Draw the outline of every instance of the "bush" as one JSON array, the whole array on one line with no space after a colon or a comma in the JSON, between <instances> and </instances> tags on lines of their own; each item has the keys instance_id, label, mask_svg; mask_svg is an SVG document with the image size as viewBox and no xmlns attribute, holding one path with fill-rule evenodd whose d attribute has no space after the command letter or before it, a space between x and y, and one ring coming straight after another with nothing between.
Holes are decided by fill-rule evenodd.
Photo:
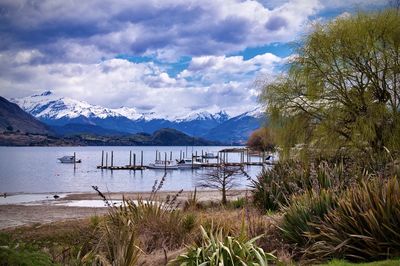
<instances>
[{"instance_id":1,"label":"bush","mask_svg":"<svg viewBox=\"0 0 400 266\"><path fill-rule=\"evenodd\" d=\"M315 243L307 250L305 256L308 257L328 258L332 257L343 258L356 261L368 261L400 256L400 188L398 180L395 176L385 181L378 177L368 182L363 182L347 190L338 200L338 205L336 209L326 215L321 223L313 225L319 229L318 233L310 234L310 238L314 239Z\"/></svg>"},{"instance_id":2,"label":"bush","mask_svg":"<svg viewBox=\"0 0 400 266\"><path fill-rule=\"evenodd\" d=\"M240 237L223 236L222 230L218 230L213 233L211 229L208 234L203 227L200 227L203 239L201 245L193 245L189 247L185 253L179 256L174 260L169 263L169 265L228 265L267 265L268 261L275 260L275 258L272 254L264 252L261 248L257 247L254 243L260 236L247 241Z\"/></svg>"},{"instance_id":3,"label":"bush","mask_svg":"<svg viewBox=\"0 0 400 266\"><path fill-rule=\"evenodd\" d=\"M51 260L49 256L41 251L35 246L29 245L22 243L17 243L13 241L9 235L2 233L0 235L0 265L41 265L45 266L50 265L55 265Z\"/></svg>"},{"instance_id":4,"label":"bush","mask_svg":"<svg viewBox=\"0 0 400 266\"><path fill-rule=\"evenodd\" d=\"M333 161L322 160L308 163L304 163L293 161L288 161L280 162L272 168L261 173L256 180L252 182L254 204L260 209L264 211L272 210L274 211L290 205L291 200L294 195L300 195L313 190L329 189L335 192L341 191L354 182L361 175L361 171L346 168L342 160L331 160Z\"/></svg>"},{"instance_id":5,"label":"bush","mask_svg":"<svg viewBox=\"0 0 400 266\"><path fill-rule=\"evenodd\" d=\"M239 209L244 208L247 203L247 199L244 197L240 197L242 198L238 198L235 200L231 200L233 201L228 202L228 206L234 209Z\"/></svg>"},{"instance_id":6,"label":"bush","mask_svg":"<svg viewBox=\"0 0 400 266\"><path fill-rule=\"evenodd\" d=\"M285 208L281 226L282 234L285 240L289 243L301 246L305 246L309 240L305 234L314 231L314 227L309 223L317 223L331 210L335 208L336 204L336 197L332 191L326 190L322 190L318 192L314 191L308 192L300 196L294 197L290 206Z\"/></svg>"}]
</instances>

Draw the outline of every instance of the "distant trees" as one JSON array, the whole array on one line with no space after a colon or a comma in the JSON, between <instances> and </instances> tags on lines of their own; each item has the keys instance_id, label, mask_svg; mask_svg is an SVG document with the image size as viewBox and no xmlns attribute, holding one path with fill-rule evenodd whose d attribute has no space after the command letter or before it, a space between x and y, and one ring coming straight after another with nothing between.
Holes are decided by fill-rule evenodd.
<instances>
[{"instance_id":1,"label":"distant trees","mask_svg":"<svg viewBox=\"0 0 400 266\"><path fill-rule=\"evenodd\" d=\"M254 131L250 136L247 142L247 146L252 149L254 150L261 151L270 151L274 150L275 146L275 145L272 133L270 129L266 127L262 127Z\"/></svg>"},{"instance_id":2,"label":"distant trees","mask_svg":"<svg viewBox=\"0 0 400 266\"><path fill-rule=\"evenodd\" d=\"M282 76L274 82L264 87L261 99L267 104L272 126L279 146L287 153L296 143L303 143L309 147L317 147L321 150L337 150L344 147L354 150L378 154L387 149L399 151L400 145L400 13L393 9L377 13L359 14L354 16L338 18L324 25L317 25L312 33L305 38L294 59L287 74Z\"/></svg>"}]
</instances>

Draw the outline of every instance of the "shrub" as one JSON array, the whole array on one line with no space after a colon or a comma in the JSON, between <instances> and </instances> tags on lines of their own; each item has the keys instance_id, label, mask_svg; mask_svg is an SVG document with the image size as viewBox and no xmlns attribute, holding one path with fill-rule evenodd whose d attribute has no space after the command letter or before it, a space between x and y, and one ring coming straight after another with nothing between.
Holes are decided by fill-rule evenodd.
<instances>
[{"instance_id":1,"label":"shrub","mask_svg":"<svg viewBox=\"0 0 400 266\"><path fill-rule=\"evenodd\" d=\"M287 242L301 246L305 246L309 240L305 234L314 231L313 226L309 224L318 222L331 210L335 208L336 204L336 197L332 191L324 190L317 192L313 190L302 195L294 197L290 205L284 209L284 213L281 225L282 235Z\"/></svg>"},{"instance_id":2,"label":"shrub","mask_svg":"<svg viewBox=\"0 0 400 266\"><path fill-rule=\"evenodd\" d=\"M247 203L247 199L244 197L240 197L242 198L238 198L235 200L231 200L233 201L228 202L228 206L234 209L240 209L244 207Z\"/></svg>"},{"instance_id":3,"label":"shrub","mask_svg":"<svg viewBox=\"0 0 400 266\"><path fill-rule=\"evenodd\" d=\"M260 209L264 211L272 210L274 211L289 206L294 195L301 195L312 190L318 191L322 189L329 189L336 193L341 191L360 179L364 178L364 174L351 162L344 163L342 159L337 159L333 160L315 160L314 162L304 163L291 160L289 161L280 162L271 169L262 172L252 184L253 190L253 200L255 205Z\"/></svg>"},{"instance_id":4,"label":"shrub","mask_svg":"<svg viewBox=\"0 0 400 266\"><path fill-rule=\"evenodd\" d=\"M347 190L339 199L337 208L325 216L323 221L313 225L319 229L318 233L310 234L310 238L314 239L315 243L306 251L305 258L315 257L324 258L336 257L359 261L366 260L370 261L384 258L400 256L400 188L398 180L395 176L385 181L378 177L368 182L364 181Z\"/></svg>"},{"instance_id":5,"label":"shrub","mask_svg":"<svg viewBox=\"0 0 400 266\"><path fill-rule=\"evenodd\" d=\"M207 233L202 226L200 227L203 239L201 245L193 245L189 247L185 253L179 256L168 264L173 265L252 265L267 265L269 260L274 260L275 258L272 254L264 252L261 248L257 247L254 243L259 237L257 237L247 241L240 237L237 238L229 236L223 236L222 230L218 230L214 234L212 231Z\"/></svg>"},{"instance_id":6,"label":"shrub","mask_svg":"<svg viewBox=\"0 0 400 266\"><path fill-rule=\"evenodd\" d=\"M4 233L0 233L0 265L47 265L54 265L48 255L40 251L38 247L21 243L17 243L12 240L10 236Z\"/></svg>"}]
</instances>

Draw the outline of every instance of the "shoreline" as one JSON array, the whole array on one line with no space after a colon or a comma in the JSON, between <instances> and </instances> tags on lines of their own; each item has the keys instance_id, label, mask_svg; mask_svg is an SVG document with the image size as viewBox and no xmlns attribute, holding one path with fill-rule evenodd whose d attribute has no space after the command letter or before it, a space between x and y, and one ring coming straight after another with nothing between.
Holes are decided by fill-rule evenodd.
<instances>
[{"instance_id":1,"label":"shoreline","mask_svg":"<svg viewBox=\"0 0 400 266\"><path fill-rule=\"evenodd\" d=\"M107 213L107 207L101 206L70 206L62 204L75 203L86 203L88 202L97 203L103 199L95 192L89 193L73 193L64 195L58 199L51 199L35 201L29 203L1 204L1 197L0 200L0 231L23 226L41 225L55 222L88 218L95 215L103 215ZM135 199L139 198L146 199L150 198L151 192L112 192L108 193L104 193L107 198L112 201L121 201L123 196L130 199ZM221 192L217 190L196 190L198 202L219 201L221 198ZM233 200L242 197L250 196L252 190L249 189L245 190L231 190L227 192L228 200ZM179 191L157 191L157 197L161 200L165 200L168 195L175 195ZM179 201L184 202L193 196L194 191L183 191L178 198ZM34 195L35 193L25 194L19 194L13 195ZM42 195L48 193L38 193Z\"/></svg>"}]
</instances>

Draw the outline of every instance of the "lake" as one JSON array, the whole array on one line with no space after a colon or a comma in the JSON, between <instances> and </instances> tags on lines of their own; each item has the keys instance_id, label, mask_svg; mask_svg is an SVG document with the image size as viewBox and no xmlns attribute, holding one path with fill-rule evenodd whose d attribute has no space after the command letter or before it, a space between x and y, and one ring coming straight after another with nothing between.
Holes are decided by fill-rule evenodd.
<instances>
[{"instance_id":1,"label":"lake","mask_svg":"<svg viewBox=\"0 0 400 266\"><path fill-rule=\"evenodd\" d=\"M140 152L144 153L144 165L154 162L156 150L160 152L163 159L165 152L170 156L171 150L175 159L179 159L181 151L187 154L206 152L216 152L226 147L207 147L149 146L143 147L137 146L95 147L0 147L0 193L48 193L93 192L91 186L98 186L101 191L118 192L151 191L154 182L163 176L164 170L145 170L141 171L119 170L100 170L95 167L101 163L101 154L102 150L109 153L110 161L110 151L114 151L114 165L129 165L129 151L136 153L137 160L140 164ZM203 168L195 170L175 170L167 171L166 179L162 190L193 190L197 183L199 178L211 170ZM72 164L63 164L58 162L57 158L67 155L72 155L75 151L77 158L82 160L82 163L76 164L76 170ZM261 170L261 166L251 166L246 168L247 173L254 179ZM243 189L247 188L250 182L246 177L237 177L237 188ZM229 162L239 162L240 158L238 154L229 154ZM253 157L251 161L259 161L258 157Z\"/></svg>"}]
</instances>

